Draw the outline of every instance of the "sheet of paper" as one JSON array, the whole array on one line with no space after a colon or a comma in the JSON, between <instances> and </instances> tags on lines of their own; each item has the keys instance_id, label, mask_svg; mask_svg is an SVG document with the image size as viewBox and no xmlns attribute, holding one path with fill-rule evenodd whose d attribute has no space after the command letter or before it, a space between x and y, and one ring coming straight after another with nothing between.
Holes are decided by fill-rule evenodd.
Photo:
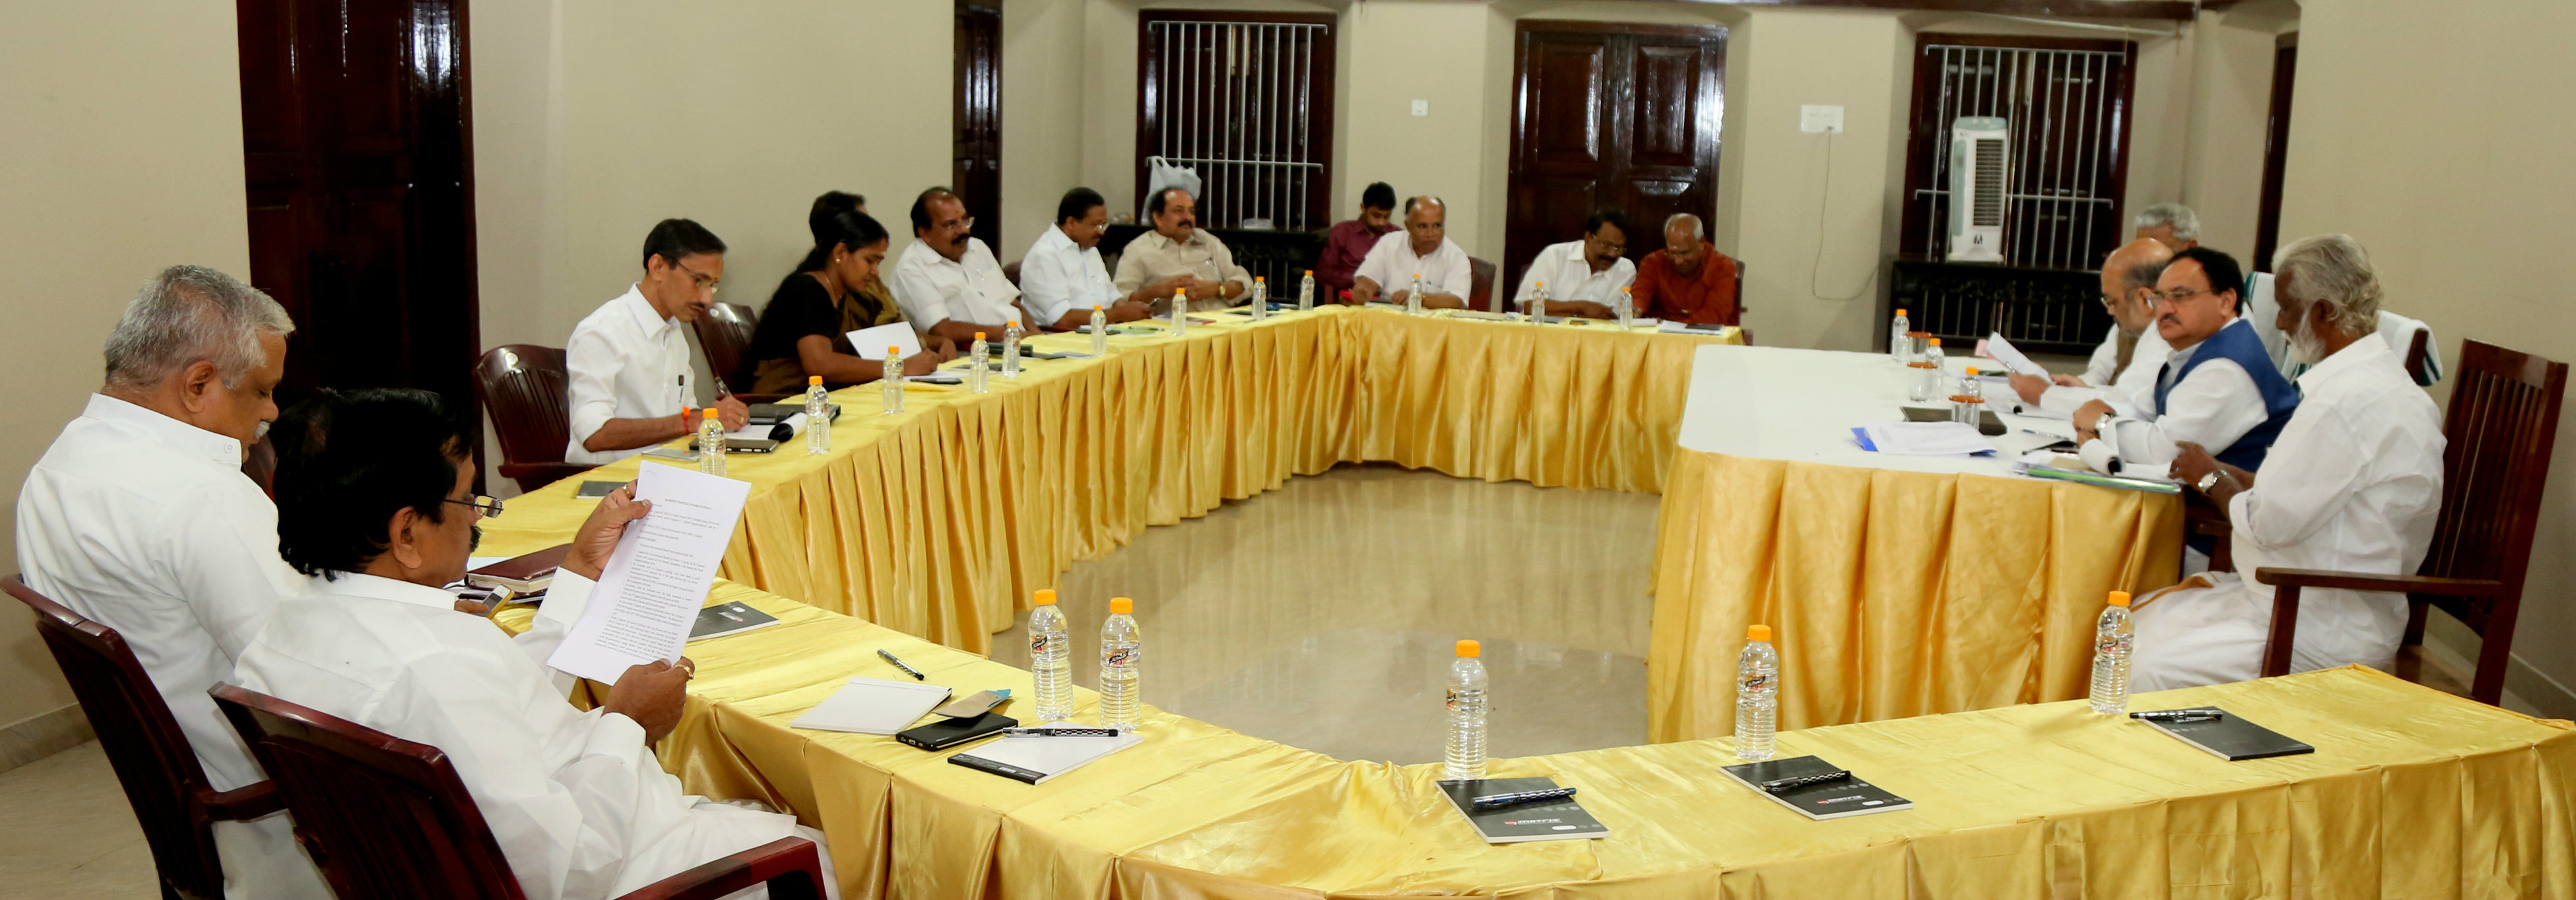
<instances>
[{"instance_id":1,"label":"sheet of paper","mask_svg":"<svg viewBox=\"0 0 2576 900\"><path fill-rule=\"evenodd\" d=\"M890 346L899 347L904 356L909 358L923 349L917 334L908 323L898 322L847 332L846 336L861 358L872 361L883 361L886 357L886 348Z\"/></svg>"},{"instance_id":2,"label":"sheet of paper","mask_svg":"<svg viewBox=\"0 0 2576 900\"><path fill-rule=\"evenodd\" d=\"M945 687L854 676L840 690L791 723L792 728L869 734L891 735L904 730L947 699L952 691Z\"/></svg>"},{"instance_id":3,"label":"sheet of paper","mask_svg":"<svg viewBox=\"0 0 2576 900\"><path fill-rule=\"evenodd\" d=\"M1982 351L2003 364L2012 372L2046 377L2048 373L2023 354L1999 333L1992 333L1980 345Z\"/></svg>"},{"instance_id":4,"label":"sheet of paper","mask_svg":"<svg viewBox=\"0 0 2576 900\"><path fill-rule=\"evenodd\" d=\"M636 479L636 498L652 502L650 513L628 525L581 617L546 663L550 668L612 685L629 666L679 657L747 500L749 483L672 466L645 465Z\"/></svg>"},{"instance_id":5,"label":"sheet of paper","mask_svg":"<svg viewBox=\"0 0 2576 900\"><path fill-rule=\"evenodd\" d=\"M1865 424L1867 437L1877 452L1894 455L1927 456L1961 456L1996 452L1997 447L1973 426L1955 422L1897 422Z\"/></svg>"}]
</instances>

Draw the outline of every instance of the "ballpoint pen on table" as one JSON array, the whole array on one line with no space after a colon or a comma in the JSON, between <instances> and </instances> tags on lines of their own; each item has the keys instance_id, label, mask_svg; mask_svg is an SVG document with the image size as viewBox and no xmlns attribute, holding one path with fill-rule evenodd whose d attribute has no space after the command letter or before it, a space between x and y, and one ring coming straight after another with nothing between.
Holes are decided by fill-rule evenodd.
<instances>
[{"instance_id":1,"label":"ballpoint pen on table","mask_svg":"<svg viewBox=\"0 0 2576 900\"><path fill-rule=\"evenodd\" d=\"M918 680L926 680L925 675L897 658L885 650L880 649L875 652L888 662Z\"/></svg>"},{"instance_id":2,"label":"ballpoint pen on table","mask_svg":"<svg viewBox=\"0 0 2576 900\"><path fill-rule=\"evenodd\" d=\"M1571 798L1578 790L1572 787L1560 787L1531 791L1479 796L1472 798L1470 804L1478 810Z\"/></svg>"}]
</instances>

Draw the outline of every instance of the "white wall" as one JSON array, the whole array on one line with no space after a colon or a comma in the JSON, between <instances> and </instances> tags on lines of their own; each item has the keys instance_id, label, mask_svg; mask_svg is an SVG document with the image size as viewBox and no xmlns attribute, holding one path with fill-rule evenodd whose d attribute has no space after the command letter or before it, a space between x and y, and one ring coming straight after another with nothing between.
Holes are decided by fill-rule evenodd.
<instances>
[{"instance_id":1,"label":"white wall","mask_svg":"<svg viewBox=\"0 0 2576 900\"><path fill-rule=\"evenodd\" d=\"M2365 244L2386 287L2386 307L2428 321L2453 359L2463 339L2481 340L2565 362L2576 361L2576 299L2567 286L2564 241L2567 210L2576 208L2576 181L2564 149L2576 142L2576 124L2563 114L2576 69L2562 36L2576 30L2576 6L2551 3L2447 3L2438 16L2417 9L2351 0L2308 0L2304 5L2283 206L2282 241L2324 232L2348 232ZM2517 657L2561 687L2576 686L2575 558L2565 551L2576 542L2576 415L2561 420L2515 646ZM2516 691L2539 701L2528 681Z\"/></svg>"},{"instance_id":2,"label":"white wall","mask_svg":"<svg viewBox=\"0 0 2576 900\"><path fill-rule=\"evenodd\" d=\"M177 263L203 264L247 278L249 261L233 4L219 0L105 0L93 3L0 3L0 143L0 242L16 261L1 288L11 325L0 331L0 374L10 386L16 428L0 429L0 479L12 508L25 472L102 382L101 345L125 303L156 270ZM73 699L26 613L0 609L0 726L69 705ZM14 514L0 518L0 539L14 549Z\"/></svg>"}]
</instances>

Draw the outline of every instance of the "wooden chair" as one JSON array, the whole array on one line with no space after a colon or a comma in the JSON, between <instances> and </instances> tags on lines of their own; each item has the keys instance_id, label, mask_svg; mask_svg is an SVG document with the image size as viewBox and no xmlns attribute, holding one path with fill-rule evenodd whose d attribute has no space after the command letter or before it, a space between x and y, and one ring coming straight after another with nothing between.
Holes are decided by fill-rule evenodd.
<instances>
[{"instance_id":1,"label":"wooden chair","mask_svg":"<svg viewBox=\"0 0 2576 900\"><path fill-rule=\"evenodd\" d=\"M1020 287L1020 280L1022 260L1016 260L1003 266L1002 271L1007 281L1015 287Z\"/></svg>"},{"instance_id":2,"label":"wooden chair","mask_svg":"<svg viewBox=\"0 0 2576 900\"><path fill-rule=\"evenodd\" d=\"M2446 419L2443 497L2430 549L2416 575L2376 575L2282 568L2257 569L2254 580L2276 587L2272 625L2261 672L2263 676L2287 674L2302 588L2408 592L2411 609L2404 644L2420 645L2428 606L2440 606L2482 637L2471 698L2494 705L2500 699L2568 375L2568 365L2472 340L2465 342Z\"/></svg>"},{"instance_id":3,"label":"wooden chair","mask_svg":"<svg viewBox=\"0 0 2576 900\"><path fill-rule=\"evenodd\" d=\"M693 327L707 358L712 374L738 399L746 403L763 403L778 402L791 394L783 393L749 393L753 375L742 363L756 331L757 317L748 306L718 301L694 321Z\"/></svg>"},{"instance_id":4,"label":"wooden chair","mask_svg":"<svg viewBox=\"0 0 2576 900\"><path fill-rule=\"evenodd\" d=\"M273 481L277 462L274 446L263 436L248 447L241 469L244 475L249 478L274 501Z\"/></svg>"},{"instance_id":5,"label":"wooden chair","mask_svg":"<svg viewBox=\"0 0 2576 900\"><path fill-rule=\"evenodd\" d=\"M593 467L564 462L564 452L569 443L568 382L564 350L534 345L516 344L493 348L479 357L474 378L477 397L491 418L503 457L498 474L515 480L525 493Z\"/></svg>"},{"instance_id":6,"label":"wooden chair","mask_svg":"<svg viewBox=\"0 0 2576 900\"><path fill-rule=\"evenodd\" d=\"M1741 325L1743 314L1749 309L1749 305L1745 302L1744 285L1746 270L1746 263L1740 259L1728 257L1733 264L1734 276L1734 293L1736 300L1736 316L1729 324L1737 325L1744 344L1749 347L1754 344L1750 329Z\"/></svg>"},{"instance_id":7,"label":"wooden chair","mask_svg":"<svg viewBox=\"0 0 2576 900\"><path fill-rule=\"evenodd\" d=\"M255 819L283 808L273 782L265 781L221 793L212 788L192 747L150 678L120 634L38 594L13 575L0 586L36 613L39 631L77 697L119 779L152 851L165 899L222 900L225 883L211 828L213 822Z\"/></svg>"},{"instance_id":8,"label":"wooden chair","mask_svg":"<svg viewBox=\"0 0 2576 900\"><path fill-rule=\"evenodd\" d=\"M1471 293L1467 300L1467 309L1484 309L1498 313L1504 312L1500 305L1501 299L1494 290L1497 270L1493 263L1479 258L1470 257L1471 269Z\"/></svg>"},{"instance_id":9,"label":"wooden chair","mask_svg":"<svg viewBox=\"0 0 2576 900\"><path fill-rule=\"evenodd\" d=\"M217 685L210 693L273 777L288 809L295 815L297 837L340 897L521 900L522 888L450 760L437 748L404 740L293 703L233 685ZM823 896L818 846L809 839L790 837L704 864L625 895L625 900L693 900L717 897L763 883L778 900L816 900Z\"/></svg>"},{"instance_id":10,"label":"wooden chair","mask_svg":"<svg viewBox=\"0 0 2576 900\"><path fill-rule=\"evenodd\" d=\"M2430 335L2429 329L2419 329L2414 332L2409 348L2404 357L2404 369L2415 382L2420 385L2428 384L2434 380L2426 370L2428 346Z\"/></svg>"}]
</instances>

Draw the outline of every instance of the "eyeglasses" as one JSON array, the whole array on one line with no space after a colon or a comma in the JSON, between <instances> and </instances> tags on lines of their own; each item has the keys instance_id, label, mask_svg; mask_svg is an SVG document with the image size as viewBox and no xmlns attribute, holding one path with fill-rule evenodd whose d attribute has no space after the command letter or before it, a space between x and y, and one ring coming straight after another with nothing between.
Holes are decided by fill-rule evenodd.
<instances>
[{"instance_id":1,"label":"eyeglasses","mask_svg":"<svg viewBox=\"0 0 2576 900\"><path fill-rule=\"evenodd\" d=\"M497 518L503 514L503 501L488 496L476 495L466 500L446 499L442 502L467 506L478 510L483 518Z\"/></svg>"},{"instance_id":2,"label":"eyeglasses","mask_svg":"<svg viewBox=\"0 0 2576 900\"><path fill-rule=\"evenodd\" d=\"M717 280L695 270L682 263L674 262L676 267L692 276L695 288L703 291L712 296L720 290L720 286Z\"/></svg>"},{"instance_id":3,"label":"eyeglasses","mask_svg":"<svg viewBox=\"0 0 2576 900\"><path fill-rule=\"evenodd\" d=\"M2181 303L2195 296L2212 294L2213 292L2206 289L2185 287L2158 294L2159 299L2167 303Z\"/></svg>"},{"instance_id":4,"label":"eyeglasses","mask_svg":"<svg viewBox=\"0 0 2576 900\"><path fill-rule=\"evenodd\" d=\"M1624 255L1625 247L1624 243L1614 243L1602 241L1597 244L1606 255L1615 256Z\"/></svg>"},{"instance_id":5,"label":"eyeglasses","mask_svg":"<svg viewBox=\"0 0 2576 900\"><path fill-rule=\"evenodd\" d=\"M970 232L977 221L974 217L968 216L944 227L950 230L961 232Z\"/></svg>"}]
</instances>

